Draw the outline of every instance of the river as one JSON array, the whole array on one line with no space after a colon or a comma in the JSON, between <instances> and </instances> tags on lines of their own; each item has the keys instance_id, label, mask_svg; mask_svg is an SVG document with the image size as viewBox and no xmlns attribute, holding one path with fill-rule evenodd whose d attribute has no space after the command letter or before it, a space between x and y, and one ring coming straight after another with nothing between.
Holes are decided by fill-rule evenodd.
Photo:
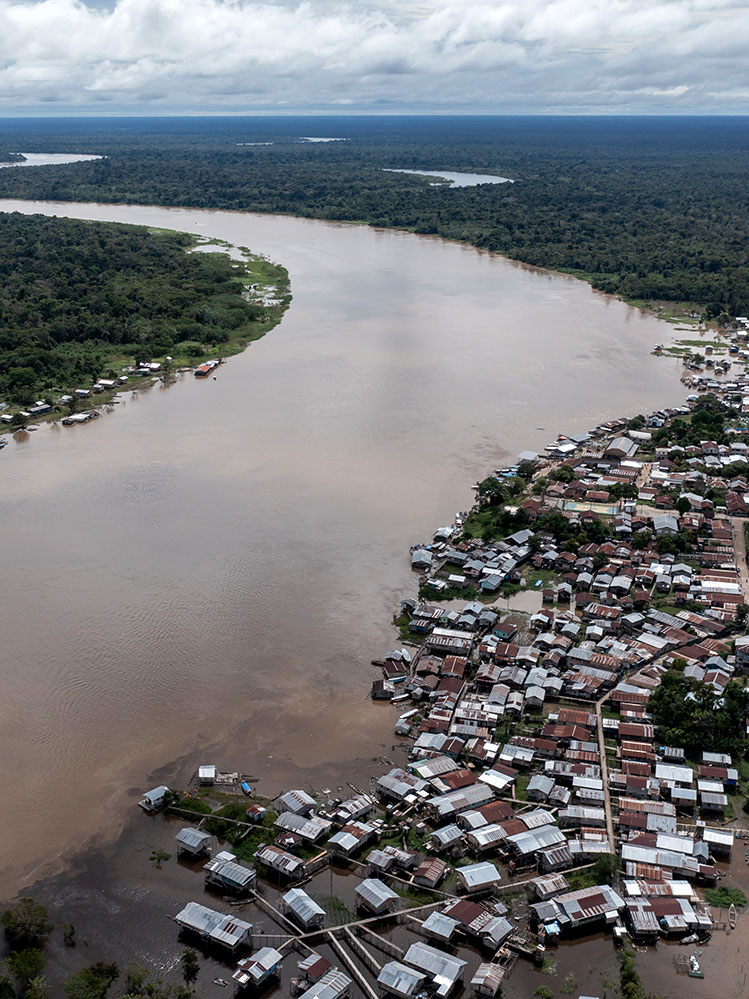
<instances>
[{"instance_id":1,"label":"river","mask_svg":"<svg viewBox=\"0 0 749 999\"><path fill-rule=\"evenodd\" d=\"M233 212L3 201L0 209L182 229L249 247L288 266L294 298L282 325L222 367L215 381L185 377L175 385L138 394L92 424L67 428L51 424L2 450L3 572L0 749L5 763L0 825L4 832L0 898L62 867L88 844L114 838L142 792L156 780L192 772L201 759L256 775L262 795L292 784L344 785L348 773L365 773L373 757L391 752L393 710L372 705L366 696L375 672L368 664L394 642L389 616L398 598L414 590L407 548L471 503L471 483L524 448L540 449L560 431L581 432L602 419L682 401L678 361L650 356L651 346L668 332L661 322L566 277L528 268L460 244L360 226Z\"/></svg>"}]
</instances>

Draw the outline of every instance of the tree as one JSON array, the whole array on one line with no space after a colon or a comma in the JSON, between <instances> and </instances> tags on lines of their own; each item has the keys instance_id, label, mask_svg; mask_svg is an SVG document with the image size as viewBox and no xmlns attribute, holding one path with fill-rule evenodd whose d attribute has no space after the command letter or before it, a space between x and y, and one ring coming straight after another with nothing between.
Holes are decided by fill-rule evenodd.
<instances>
[{"instance_id":1,"label":"tree","mask_svg":"<svg viewBox=\"0 0 749 999\"><path fill-rule=\"evenodd\" d=\"M6 937L12 949L17 950L42 944L54 927L48 920L48 911L46 907L30 897L22 897L15 907L4 912L0 918L0 923L4 928Z\"/></svg>"},{"instance_id":2,"label":"tree","mask_svg":"<svg viewBox=\"0 0 749 999\"><path fill-rule=\"evenodd\" d=\"M554 999L554 995L552 991L549 987L545 985L541 985L534 990L533 995L536 999Z\"/></svg>"},{"instance_id":3,"label":"tree","mask_svg":"<svg viewBox=\"0 0 749 999\"><path fill-rule=\"evenodd\" d=\"M24 999L48 999L51 993L51 989L44 976L37 976L29 981L26 986L25 996Z\"/></svg>"},{"instance_id":4,"label":"tree","mask_svg":"<svg viewBox=\"0 0 749 999\"><path fill-rule=\"evenodd\" d=\"M65 983L65 993L68 999L105 999L110 986L120 973L116 965L100 962L87 968L81 970L68 978Z\"/></svg>"},{"instance_id":5,"label":"tree","mask_svg":"<svg viewBox=\"0 0 749 999\"><path fill-rule=\"evenodd\" d=\"M183 977L186 985L191 985L195 983L198 977L200 969L200 965L197 952L191 948L186 948L181 956L182 970Z\"/></svg>"},{"instance_id":6,"label":"tree","mask_svg":"<svg viewBox=\"0 0 749 999\"><path fill-rule=\"evenodd\" d=\"M172 857L170 853L162 849L153 849L150 855L149 859L154 866L158 869L161 869L162 863L168 861Z\"/></svg>"},{"instance_id":7,"label":"tree","mask_svg":"<svg viewBox=\"0 0 749 999\"><path fill-rule=\"evenodd\" d=\"M495 476L489 476L475 485L475 490L480 508L498 506L504 501L504 494L500 484L499 479Z\"/></svg>"},{"instance_id":8,"label":"tree","mask_svg":"<svg viewBox=\"0 0 749 999\"><path fill-rule=\"evenodd\" d=\"M23 948L25 949L12 952L7 959L8 966L12 972L21 983L27 982L31 979L38 977L43 971L46 961L44 952L38 948Z\"/></svg>"},{"instance_id":9,"label":"tree","mask_svg":"<svg viewBox=\"0 0 749 999\"><path fill-rule=\"evenodd\" d=\"M560 465L551 472L550 479L568 484L574 480L575 476L574 470L569 465Z\"/></svg>"},{"instance_id":10,"label":"tree","mask_svg":"<svg viewBox=\"0 0 749 999\"><path fill-rule=\"evenodd\" d=\"M602 854L595 860L593 871L597 883L610 883L618 870L618 860L615 854Z\"/></svg>"},{"instance_id":11,"label":"tree","mask_svg":"<svg viewBox=\"0 0 749 999\"><path fill-rule=\"evenodd\" d=\"M76 944L75 938L76 930L73 924L65 923L62 925L64 945L72 947Z\"/></svg>"},{"instance_id":12,"label":"tree","mask_svg":"<svg viewBox=\"0 0 749 999\"><path fill-rule=\"evenodd\" d=\"M691 508L691 504L689 500L684 496L680 496L676 503L676 508L681 515L686 514Z\"/></svg>"},{"instance_id":13,"label":"tree","mask_svg":"<svg viewBox=\"0 0 749 999\"><path fill-rule=\"evenodd\" d=\"M7 973L7 969L4 965L0 965L0 999L15 999L16 995L16 988L12 977Z\"/></svg>"}]
</instances>

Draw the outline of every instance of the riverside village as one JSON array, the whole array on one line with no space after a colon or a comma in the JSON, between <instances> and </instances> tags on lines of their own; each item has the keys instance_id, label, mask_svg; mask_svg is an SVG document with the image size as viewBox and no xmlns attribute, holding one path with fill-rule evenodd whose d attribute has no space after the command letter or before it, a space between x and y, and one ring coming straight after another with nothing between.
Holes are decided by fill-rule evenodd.
<instances>
[{"instance_id":1,"label":"riverside village","mask_svg":"<svg viewBox=\"0 0 749 999\"><path fill-rule=\"evenodd\" d=\"M688 358L683 379L690 393L683 406L611 421L576 437L560 436L540 454L526 452L476 485L476 505L411 549L414 589L393 612L398 638L390 650L374 650L371 698L393 705L394 756L373 763L370 783L338 793L293 787L271 800L262 796L262 780L206 760L185 790L157 786L143 795L140 806L166 833L163 863L188 865L195 889L169 913L176 937L223 967L199 994L289 995L312 999L435 997L580 994L573 969L563 981L544 975L592 937L607 946L618 976L608 995L645 996L640 962L657 953L671 995L709 986L711 954L719 965L733 934L741 934L749 854L749 761L745 757L749 727L749 579L745 541L749 522L749 376L729 371L745 332L725 344L725 361ZM523 971L532 972L521 992L510 987Z\"/></svg>"}]
</instances>

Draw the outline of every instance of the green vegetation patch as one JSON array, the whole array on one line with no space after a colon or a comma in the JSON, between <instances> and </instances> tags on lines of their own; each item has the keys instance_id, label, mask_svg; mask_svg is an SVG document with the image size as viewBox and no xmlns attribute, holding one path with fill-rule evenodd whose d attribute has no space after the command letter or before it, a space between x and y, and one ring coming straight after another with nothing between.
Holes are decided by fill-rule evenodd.
<instances>
[{"instance_id":1,"label":"green vegetation patch","mask_svg":"<svg viewBox=\"0 0 749 999\"><path fill-rule=\"evenodd\" d=\"M277 323L288 301L288 275L284 269L264 260L239 265L221 253L187 253L197 242L185 233L155 231L133 226L14 214L0 215L0 398L25 405L67 388L88 387L95 378L119 376L123 365L171 355L174 364L191 363L207 355L235 353ZM273 281L279 305L265 305L247 293L246 283Z\"/></svg>"},{"instance_id":2,"label":"green vegetation patch","mask_svg":"<svg viewBox=\"0 0 749 999\"><path fill-rule=\"evenodd\" d=\"M722 885L716 888L709 888L704 891L705 898L712 906L726 908L733 904L737 907L744 907L747 903L747 897L744 892L737 888Z\"/></svg>"}]
</instances>

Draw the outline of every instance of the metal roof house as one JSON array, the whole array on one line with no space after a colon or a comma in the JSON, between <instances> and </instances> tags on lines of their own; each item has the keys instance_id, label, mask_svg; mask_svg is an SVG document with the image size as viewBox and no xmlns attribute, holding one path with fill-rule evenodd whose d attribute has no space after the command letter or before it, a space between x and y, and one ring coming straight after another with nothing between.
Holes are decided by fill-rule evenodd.
<instances>
[{"instance_id":1,"label":"metal roof house","mask_svg":"<svg viewBox=\"0 0 749 999\"><path fill-rule=\"evenodd\" d=\"M374 825L354 820L346 825L328 840L328 846L332 851L347 857L353 855L358 849L362 848L377 837L377 830Z\"/></svg>"},{"instance_id":2,"label":"metal roof house","mask_svg":"<svg viewBox=\"0 0 749 999\"><path fill-rule=\"evenodd\" d=\"M196 902L190 902L173 918L182 929L196 934L206 941L214 943L233 951L248 942L252 933L252 925L236 917L218 912Z\"/></svg>"},{"instance_id":3,"label":"metal roof house","mask_svg":"<svg viewBox=\"0 0 749 999\"><path fill-rule=\"evenodd\" d=\"M283 895L281 899L285 912L289 915L306 930L314 929L322 926L325 918L325 912L303 889L292 888Z\"/></svg>"},{"instance_id":4,"label":"metal roof house","mask_svg":"<svg viewBox=\"0 0 749 999\"><path fill-rule=\"evenodd\" d=\"M246 892L251 888L256 878L256 871L238 862L236 856L227 851L222 851L204 865L205 884L219 889L223 892L235 893L237 894Z\"/></svg>"},{"instance_id":5,"label":"metal roof house","mask_svg":"<svg viewBox=\"0 0 749 999\"><path fill-rule=\"evenodd\" d=\"M505 972L504 968L499 965L492 963L482 963L477 969L470 983L473 991L476 996L484 997L484 999L493 999L500 991Z\"/></svg>"},{"instance_id":6,"label":"metal roof house","mask_svg":"<svg viewBox=\"0 0 749 999\"><path fill-rule=\"evenodd\" d=\"M447 996L457 986L463 984L467 962L450 955L421 942L410 945L403 962L426 974L435 987L436 995L442 999Z\"/></svg>"},{"instance_id":7,"label":"metal roof house","mask_svg":"<svg viewBox=\"0 0 749 999\"><path fill-rule=\"evenodd\" d=\"M137 804L147 812L153 812L158 810L164 806L166 794L170 791L166 785L161 785L145 793L143 799Z\"/></svg>"},{"instance_id":8,"label":"metal roof house","mask_svg":"<svg viewBox=\"0 0 749 999\"><path fill-rule=\"evenodd\" d=\"M369 878L362 881L355 889L355 894L360 905L377 915L391 911L395 902L401 897L387 885L378 879Z\"/></svg>"},{"instance_id":9,"label":"metal roof house","mask_svg":"<svg viewBox=\"0 0 749 999\"><path fill-rule=\"evenodd\" d=\"M383 966L377 979L377 983L383 993L389 994L404 999L408 999L421 993L426 979L425 973L417 971L397 961L389 961Z\"/></svg>"},{"instance_id":10,"label":"metal roof house","mask_svg":"<svg viewBox=\"0 0 749 999\"><path fill-rule=\"evenodd\" d=\"M300 837L314 843L328 833L332 826L331 822L314 815L307 817L288 811L280 814L275 822L275 826L287 832L291 832Z\"/></svg>"},{"instance_id":11,"label":"metal roof house","mask_svg":"<svg viewBox=\"0 0 749 999\"><path fill-rule=\"evenodd\" d=\"M561 895L549 901L535 904L531 906L538 914L541 907L547 907L562 929L574 930L603 922L609 925L617 920L619 912L625 907L624 900L609 885L600 885Z\"/></svg>"},{"instance_id":12,"label":"metal roof house","mask_svg":"<svg viewBox=\"0 0 749 999\"><path fill-rule=\"evenodd\" d=\"M422 930L427 936L441 941L445 943L450 942L459 925L458 921L450 916L440 912L432 911L422 924Z\"/></svg>"},{"instance_id":13,"label":"metal roof house","mask_svg":"<svg viewBox=\"0 0 749 999\"><path fill-rule=\"evenodd\" d=\"M193 857L209 851L211 845L212 837L210 833L191 827L184 827L175 837L177 844L177 854L186 853Z\"/></svg>"},{"instance_id":14,"label":"metal roof house","mask_svg":"<svg viewBox=\"0 0 749 999\"><path fill-rule=\"evenodd\" d=\"M300 995L298 999L341 999L348 995L352 981L346 974L335 968L331 968L316 982Z\"/></svg>"},{"instance_id":15,"label":"metal roof house","mask_svg":"<svg viewBox=\"0 0 749 999\"><path fill-rule=\"evenodd\" d=\"M304 791L299 789L295 789L286 792L280 796L279 801L283 806L284 810L299 815L307 815L317 808L317 801Z\"/></svg>"},{"instance_id":16,"label":"metal roof house","mask_svg":"<svg viewBox=\"0 0 749 999\"><path fill-rule=\"evenodd\" d=\"M263 947L249 958L240 961L232 977L239 987L250 985L258 986L277 973L283 960L283 955L272 947Z\"/></svg>"},{"instance_id":17,"label":"metal roof house","mask_svg":"<svg viewBox=\"0 0 749 999\"><path fill-rule=\"evenodd\" d=\"M295 878L300 877L304 869L303 861L284 850L271 844L269 845L261 844L254 855L259 862L268 867L289 878Z\"/></svg>"},{"instance_id":18,"label":"metal roof house","mask_svg":"<svg viewBox=\"0 0 749 999\"><path fill-rule=\"evenodd\" d=\"M202 765L198 767L198 780L200 785L208 786L215 784L217 769L215 765Z\"/></svg>"},{"instance_id":19,"label":"metal roof house","mask_svg":"<svg viewBox=\"0 0 749 999\"><path fill-rule=\"evenodd\" d=\"M481 862L456 869L458 887L471 894L488 891L497 886L501 880L501 876L494 864L487 862Z\"/></svg>"}]
</instances>

